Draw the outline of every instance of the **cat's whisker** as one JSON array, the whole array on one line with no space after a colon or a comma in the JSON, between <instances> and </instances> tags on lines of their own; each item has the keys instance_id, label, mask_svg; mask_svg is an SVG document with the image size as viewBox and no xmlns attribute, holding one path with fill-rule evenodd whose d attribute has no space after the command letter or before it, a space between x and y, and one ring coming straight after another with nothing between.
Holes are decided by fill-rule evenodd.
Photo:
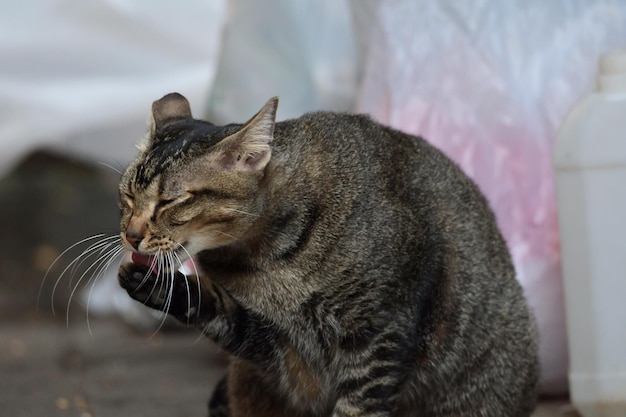
<instances>
[{"instance_id":1,"label":"cat's whisker","mask_svg":"<svg viewBox=\"0 0 626 417\"><path fill-rule=\"evenodd\" d=\"M186 274L182 273L185 281L187 297L187 307L188 313L191 311L192 306L191 305L191 289L189 283L189 281ZM182 267L183 263L180 258L175 252L171 252L173 261L174 263L174 257ZM197 310L196 314L199 310L199 304L196 308ZM187 319L191 318L190 317L189 314L188 314Z\"/></svg>"},{"instance_id":2,"label":"cat's whisker","mask_svg":"<svg viewBox=\"0 0 626 417\"><path fill-rule=\"evenodd\" d=\"M72 266L70 273L69 272L70 279L68 283L68 288L73 288L73 281L76 271L92 256L97 254L97 260L107 251L113 246L119 245L121 241L120 242L119 236L115 235L109 238L105 239L99 242L94 243L87 248L82 252L91 253L87 256L81 256L81 260ZM106 243L105 240L109 240L111 242Z\"/></svg>"},{"instance_id":3,"label":"cat's whisker","mask_svg":"<svg viewBox=\"0 0 626 417\"><path fill-rule=\"evenodd\" d=\"M149 265L148 266L143 278L134 290L137 291L144 287L148 282L150 277L156 268L157 273L154 281L146 299L149 300L152 296L159 283L160 270L159 267L159 253L157 252L153 257Z\"/></svg>"},{"instance_id":4,"label":"cat's whisker","mask_svg":"<svg viewBox=\"0 0 626 417\"><path fill-rule=\"evenodd\" d=\"M70 273L71 277L79 267L85 262L88 257L83 257L82 254L93 254L99 251L101 253L109 247L119 243L119 235L113 235L108 237L107 237L100 240L91 244L86 248L82 252L77 258L81 258L80 261L74 264L71 269Z\"/></svg>"},{"instance_id":5,"label":"cat's whisker","mask_svg":"<svg viewBox=\"0 0 626 417\"><path fill-rule=\"evenodd\" d=\"M175 283L176 273L177 269L175 263L174 257L172 251L166 253L169 269L168 267L170 283L170 288L168 300L168 312L170 308L173 298L173 291Z\"/></svg>"},{"instance_id":6,"label":"cat's whisker","mask_svg":"<svg viewBox=\"0 0 626 417\"><path fill-rule=\"evenodd\" d=\"M37 307L39 304L42 291L48 276L50 272L56 264L63 256L76 247L82 244L91 240L100 238L106 235L104 234L96 234L98 235L91 236L83 239L75 243L66 249L59 255L55 259L48 268L42 279L38 293L37 300Z\"/></svg>"},{"instance_id":7,"label":"cat's whisker","mask_svg":"<svg viewBox=\"0 0 626 417\"><path fill-rule=\"evenodd\" d=\"M90 335L94 336L92 332L89 316L90 306L93 292L97 281L104 276L106 271L109 270L117 258L118 264L116 269L118 269L124 259L123 254L125 250L121 245L117 252L112 254L107 262L104 264L99 273L90 279L91 283L86 303L86 317L87 325Z\"/></svg>"},{"instance_id":8,"label":"cat's whisker","mask_svg":"<svg viewBox=\"0 0 626 417\"><path fill-rule=\"evenodd\" d=\"M197 310L196 314L199 314L200 310L201 302L201 291L200 278L195 261L193 257L185 247L181 243L175 242L186 254L191 263L192 268L193 266L193 271L196 278L196 284L198 292ZM183 263L178 255L176 255L179 262L182 267ZM186 274L185 277L187 280Z\"/></svg>"},{"instance_id":9,"label":"cat's whisker","mask_svg":"<svg viewBox=\"0 0 626 417\"><path fill-rule=\"evenodd\" d=\"M116 235L107 237L91 245L81 253L65 267L56 280L51 293L51 307L53 315L57 315L54 306L54 299L58 285L69 270L75 270L76 265L82 263L87 258L91 257L99 250L103 248L109 248L114 245L120 243L114 240L120 237ZM101 234L96 236L84 239L73 245L61 254L57 259L66 254L68 250L75 247L79 244L84 243L95 238L100 238L105 235ZM56 259L48 270L50 271L56 261ZM43 280L45 280L49 272L47 272Z\"/></svg>"},{"instance_id":10,"label":"cat's whisker","mask_svg":"<svg viewBox=\"0 0 626 417\"><path fill-rule=\"evenodd\" d=\"M228 237L232 238L233 240L237 240L238 238L232 235L222 231L218 230L215 230L219 233Z\"/></svg>"},{"instance_id":11,"label":"cat's whisker","mask_svg":"<svg viewBox=\"0 0 626 417\"><path fill-rule=\"evenodd\" d=\"M167 280L164 271L165 271L164 266L164 256L160 248L157 252L155 259L157 259L157 277L156 277L159 282L159 295L161 295L164 290L167 291Z\"/></svg>"},{"instance_id":12,"label":"cat's whisker","mask_svg":"<svg viewBox=\"0 0 626 417\"><path fill-rule=\"evenodd\" d=\"M158 326L149 338L154 337L164 326L168 318L168 313L170 309L173 298L174 279L176 270L169 267L174 264L171 259L171 253L167 252L163 253L159 248L155 257L158 258L158 269L157 280L161 280L158 294L159 298L163 295L164 300L162 311L162 316Z\"/></svg>"},{"instance_id":13,"label":"cat's whisker","mask_svg":"<svg viewBox=\"0 0 626 417\"><path fill-rule=\"evenodd\" d=\"M99 164L108 168L109 168L120 175L123 175L123 172L119 169L116 168L109 164L105 163L101 161L97 163Z\"/></svg>"},{"instance_id":14,"label":"cat's whisker","mask_svg":"<svg viewBox=\"0 0 626 417\"><path fill-rule=\"evenodd\" d=\"M91 284L90 295L91 297L91 292L95 283L105 272L113 262L125 249L120 245L109 249L98 257L91 266L86 269L75 284L71 292L67 303L66 312L66 325L69 325L70 304L76 292L79 288L81 283L86 276L90 274L87 285ZM90 298L88 298L86 309L87 311L87 324L90 335L92 334L89 319L89 304Z\"/></svg>"},{"instance_id":15,"label":"cat's whisker","mask_svg":"<svg viewBox=\"0 0 626 417\"><path fill-rule=\"evenodd\" d=\"M184 251L190 261L194 271L195 276L199 276L195 261L193 257L189 251L185 248L185 246L177 242L175 242L178 246L178 247ZM182 261L181 263L181 259L177 254L177 258L182 267L183 263Z\"/></svg>"},{"instance_id":16,"label":"cat's whisker","mask_svg":"<svg viewBox=\"0 0 626 417\"><path fill-rule=\"evenodd\" d=\"M155 268L159 271L158 258L158 252L157 252L150 262L150 265L148 265L148 269L144 275L143 279L142 280L137 286L134 291L136 291L140 289L145 285L149 278L151 273ZM157 273L157 278L150 293L150 296L154 290L156 284L158 280L158 275Z\"/></svg>"},{"instance_id":17,"label":"cat's whisker","mask_svg":"<svg viewBox=\"0 0 626 417\"><path fill-rule=\"evenodd\" d=\"M114 247L109 249L104 253L99 254L98 258L83 272L77 281L72 287L72 291L71 291L67 306L67 310L69 315L69 306L75 293L79 288L81 283L86 276L90 274L91 275L88 282L91 282L94 278L94 277L98 276L103 272L102 269L109 261L111 257L118 255L123 249L122 247Z\"/></svg>"},{"instance_id":18,"label":"cat's whisker","mask_svg":"<svg viewBox=\"0 0 626 417\"><path fill-rule=\"evenodd\" d=\"M244 211L238 209L232 208L227 208L228 211L230 211L246 215L257 218L261 216L259 214L255 214Z\"/></svg>"}]
</instances>

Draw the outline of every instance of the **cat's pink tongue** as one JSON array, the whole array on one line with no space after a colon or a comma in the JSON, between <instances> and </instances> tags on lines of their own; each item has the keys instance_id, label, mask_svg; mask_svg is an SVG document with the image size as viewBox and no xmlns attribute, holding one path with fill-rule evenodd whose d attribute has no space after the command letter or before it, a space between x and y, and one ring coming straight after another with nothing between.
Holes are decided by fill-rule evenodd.
<instances>
[{"instance_id":1,"label":"cat's pink tongue","mask_svg":"<svg viewBox=\"0 0 626 417\"><path fill-rule=\"evenodd\" d=\"M158 275L158 271L156 263L154 256L150 255L144 255L134 252L130 255L133 262L139 265L147 266L151 268L153 273Z\"/></svg>"},{"instance_id":2,"label":"cat's pink tongue","mask_svg":"<svg viewBox=\"0 0 626 417\"><path fill-rule=\"evenodd\" d=\"M184 261L180 269L179 269L183 274L188 275L194 275L198 273L197 269L196 268L195 262L193 258L189 258L185 261Z\"/></svg>"}]
</instances>

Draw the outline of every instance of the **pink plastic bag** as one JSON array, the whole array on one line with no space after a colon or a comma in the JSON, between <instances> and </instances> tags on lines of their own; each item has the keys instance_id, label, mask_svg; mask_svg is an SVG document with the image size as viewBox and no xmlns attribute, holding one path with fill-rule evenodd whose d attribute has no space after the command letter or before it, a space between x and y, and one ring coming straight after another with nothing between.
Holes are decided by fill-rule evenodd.
<instances>
[{"instance_id":1,"label":"pink plastic bag","mask_svg":"<svg viewBox=\"0 0 626 417\"><path fill-rule=\"evenodd\" d=\"M545 393L565 392L567 388L567 354L554 183L551 159L554 134L571 105L592 86L597 58L601 52L626 45L626 3L622 1L478 1L466 2L401 0L392 2L376 1L353 1L352 5L357 21L358 35L364 48L364 76L356 110L370 114L381 122L425 137L451 157L477 182L490 201L513 256L518 275L538 322L542 368L541 390Z\"/></svg>"}]
</instances>

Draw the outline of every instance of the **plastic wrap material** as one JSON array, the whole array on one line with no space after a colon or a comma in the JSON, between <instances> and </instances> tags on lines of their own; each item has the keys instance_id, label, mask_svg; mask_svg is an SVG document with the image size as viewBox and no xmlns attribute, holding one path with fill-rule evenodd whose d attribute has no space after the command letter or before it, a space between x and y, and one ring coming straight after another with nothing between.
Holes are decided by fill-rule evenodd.
<instances>
[{"instance_id":1,"label":"plastic wrap material","mask_svg":"<svg viewBox=\"0 0 626 417\"><path fill-rule=\"evenodd\" d=\"M352 108L357 86L357 59L348 3L343 0L268 0L260 2L253 0L230 0L228 18L216 79L209 102L209 119L215 123L244 122L271 96L280 96L278 119L299 117L304 112L318 110L348 110Z\"/></svg>"},{"instance_id":2,"label":"plastic wrap material","mask_svg":"<svg viewBox=\"0 0 626 417\"><path fill-rule=\"evenodd\" d=\"M23 154L36 147L50 146L95 160L123 165L135 155L134 144L144 135L152 101L173 90L183 92L199 109L203 105L216 68L225 14L225 0L206 1L196 0L186 1L184 5L172 1L155 3L137 0L99 0L84 2L65 0L34 0L27 2L3 2L0 23L0 174L5 173Z\"/></svg>"}]
</instances>

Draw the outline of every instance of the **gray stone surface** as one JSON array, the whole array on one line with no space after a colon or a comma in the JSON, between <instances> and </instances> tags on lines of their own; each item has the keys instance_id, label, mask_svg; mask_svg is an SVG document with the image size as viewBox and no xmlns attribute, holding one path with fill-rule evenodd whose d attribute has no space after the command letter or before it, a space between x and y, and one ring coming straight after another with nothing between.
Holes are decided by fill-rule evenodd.
<instances>
[{"instance_id":1,"label":"gray stone surface","mask_svg":"<svg viewBox=\"0 0 626 417\"><path fill-rule=\"evenodd\" d=\"M50 417L129 416L178 416L182 417L207 416L206 405L211 391L222 373L223 363L207 340L199 340L196 334L188 332L138 334L115 319L91 320L92 335L87 329L85 321L67 325L35 316L29 320L3 324L0 334L0 416L46 416Z\"/></svg>"}]
</instances>

